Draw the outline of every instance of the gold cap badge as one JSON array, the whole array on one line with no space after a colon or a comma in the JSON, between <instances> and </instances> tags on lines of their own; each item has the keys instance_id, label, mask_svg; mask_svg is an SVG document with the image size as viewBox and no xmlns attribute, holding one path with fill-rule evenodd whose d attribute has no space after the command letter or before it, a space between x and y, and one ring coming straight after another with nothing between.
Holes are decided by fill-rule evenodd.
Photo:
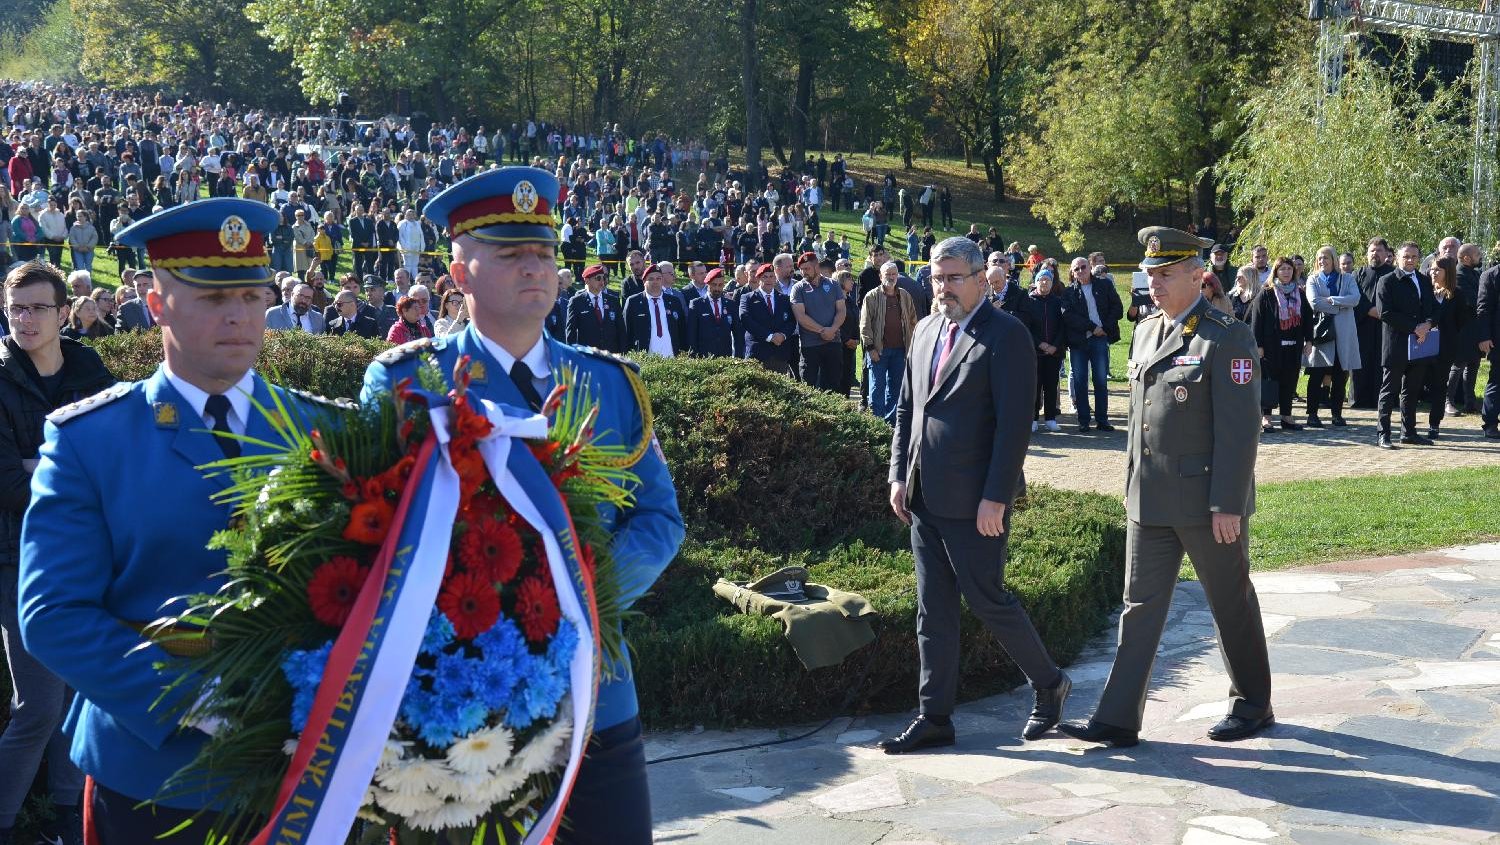
<instances>
[{"instance_id":1,"label":"gold cap badge","mask_svg":"<svg viewBox=\"0 0 1500 845\"><path fill-rule=\"evenodd\" d=\"M249 247L250 241L249 229L245 221L237 215L229 215L224 219L219 231L219 241L225 252L236 253L244 252Z\"/></svg>"}]
</instances>

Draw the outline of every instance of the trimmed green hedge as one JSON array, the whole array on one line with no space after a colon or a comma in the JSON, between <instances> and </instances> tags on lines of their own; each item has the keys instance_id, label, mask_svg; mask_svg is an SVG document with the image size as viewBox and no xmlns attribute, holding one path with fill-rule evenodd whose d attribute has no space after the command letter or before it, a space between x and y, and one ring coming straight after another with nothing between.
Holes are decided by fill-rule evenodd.
<instances>
[{"instance_id":1,"label":"trimmed green hedge","mask_svg":"<svg viewBox=\"0 0 1500 845\"><path fill-rule=\"evenodd\" d=\"M913 707L918 668L915 640L916 588L907 532L888 511L886 482L890 429L841 398L817 391L745 361L647 358L642 369L656 412L658 434L674 476L690 539L628 624L644 721L652 728L697 724L724 726L804 720L833 713L868 662L871 668L855 706L872 711ZM1065 662L1102 626L1121 592L1124 552L1123 507L1115 498L1035 487L1014 512L1007 581L1026 606L1054 657ZM836 667L810 672L802 668L773 619L740 615L710 591L717 577L745 580L790 563L806 565L817 582L866 595L879 615L878 639ZM367 362L388 344L351 337L320 337L298 332L270 332L257 370L284 384L332 397L357 397ZM980 623L964 610L960 693L965 699L1000 691L1022 678ZM144 379L161 361L160 332L116 335L95 343L106 363L120 379Z\"/></svg>"}]
</instances>

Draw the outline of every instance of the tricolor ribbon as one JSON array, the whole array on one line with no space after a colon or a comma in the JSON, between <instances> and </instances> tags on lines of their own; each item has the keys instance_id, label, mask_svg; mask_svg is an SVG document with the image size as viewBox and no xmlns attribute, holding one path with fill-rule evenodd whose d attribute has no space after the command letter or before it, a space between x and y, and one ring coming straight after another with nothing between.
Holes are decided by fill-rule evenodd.
<instances>
[{"instance_id":1,"label":"tricolor ribbon","mask_svg":"<svg viewBox=\"0 0 1500 845\"><path fill-rule=\"evenodd\" d=\"M252 840L252 845L296 845L343 841L363 803L396 717L441 585L459 502L459 478L448 454L450 408L431 402L432 432L421 447L412 475L403 491L386 539L332 649L307 722L282 783L271 822ZM592 591L582 568L577 536L559 492L528 448L512 449L514 438L545 439L549 425L542 415L512 416L501 406L482 400L481 407L494 429L478 446L492 479L513 510L541 535L562 614L583 633L570 665L570 703L573 725L569 757L558 792L531 826L524 845L551 845L582 760L585 741L591 730L598 647Z\"/></svg>"}]
</instances>

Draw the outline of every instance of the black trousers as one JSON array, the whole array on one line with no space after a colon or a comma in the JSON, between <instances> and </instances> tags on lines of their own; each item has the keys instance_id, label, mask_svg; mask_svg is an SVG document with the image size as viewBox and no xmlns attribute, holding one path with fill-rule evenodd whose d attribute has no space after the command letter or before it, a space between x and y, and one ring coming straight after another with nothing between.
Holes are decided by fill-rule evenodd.
<instances>
[{"instance_id":1,"label":"black trousers","mask_svg":"<svg viewBox=\"0 0 1500 845\"><path fill-rule=\"evenodd\" d=\"M840 349L842 362L841 395L847 396L850 391L857 383L856 362L855 350L846 347L841 345ZM865 397L866 391L860 390L862 402L867 401Z\"/></svg>"},{"instance_id":2,"label":"black trousers","mask_svg":"<svg viewBox=\"0 0 1500 845\"><path fill-rule=\"evenodd\" d=\"M1335 348L1333 365L1328 367L1308 367L1307 372L1309 379L1307 403L1307 413L1310 418L1315 418L1323 407L1327 407L1333 417L1341 417L1344 405L1346 388L1350 373L1341 367L1339 358Z\"/></svg>"},{"instance_id":3,"label":"black trousers","mask_svg":"<svg viewBox=\"0 0 1500 845\"><path fill-rule=\"evenodd\" d=\"M1451 365L1448 376L1446 401L1461 411L1471 411L1476 405L1475 393L1481 363L1481 359L1477 356L1469 360L1458 360Z\"/></svg>"},{"instance_id":4,"label":"black trousers","mask_svg":"<svg viewBox=\"0 0 1500 845\"><path fill-rule=\"evenodd\" d=\"M181 832L165 838L160 836L192 818L194 811L149 805L136 809L141 800L123 795L95 782L91 801L92 827L100 845L200 845L211 820L206 815Z\"/></svg>"},{"instance_id":5,"label":"black trousers","mask_svg":"<svg viewBox=\"0 0 1500 845\"><path fill-rule=\"evenodd\" d=\"M1289 346L1267 347L1262 363L1263 375L1276 380L1278 389L1277 397L1280 415L1286 419L1292 416L1292 406L1300 373L1302 344ZM1263 414L1270 415L1273 410L1272 406L1262 405Z\"/></svg>"},{"instance_id":6,"label":"black trousers","mask_svg":"<svg viewBox=\"0 0 1500 845\"><path fill-rule=\"evenodd\" d=\"M1500 351L1492 351L1489 358L1489 375L1483 395L1483 402L1481 408L1481 416L1482 424L1486 427L1494 427L1500 424Z\"/></svg>"},{"instance_id":7,"label":"black trousers","mask_svg":"<svg viewBox=\"0 0 1500 845\"><path fill-rule=\"evenodd\" d=\"M933 516L926 508L918 489L913 498L911 533L917 583L917 636L920 661L919 706L923 714L948 715L953 711L958 686L960 659L960 596L1035 687L1055 684L1060 670L1047 653L1046 648L1018 598L1004 586L1004 571L1008 558L1009 510L1005 520L1007 532L993 538L979 534L975 518L955 519Z\"/></svg>"},{"instance_id":8,"label":"black trousers","mask_svg":"<svg viewBox=\"0 0 1500 845\"><path fill-rule=\"evenodd\" d=\"M841 347L836 343L822 343L817 345L801 348L800 372L802 381L810 386L831 392L838 392L843 381Z\"/></svg>"},{"instance_id":9,"label":"black trousers","mask_svg":"<svg viewBox=\"0 0 1500 845\"><path fill-rule=\"evenodd\" d=\"M1438 429L1446 414L1446 405L1448 401L1451 371L1454 367L1453 361L1440 356L1428 363L1422 396L1429 403L1428 428ZM1463 404L1456 404L1459 411L1463 410Z\"/></svg>"},{"instance_id":10,"label":"black trousers","mask_svg":"<svg viewBox=\"0 0 1500 845\"><path fill-rule=\"evenodd\" d=\"M1353 373L1351 406L1355 408L1366 409L1376 409L1382 378L1382 368L1377 362L1381 361L1382 341L1379 320L1361 318L1356 323L1360 354L1363 367Z\"/></svg>"},{"instance_id":11,"label":"black trousers","mask_svg":"<svg viewBox=\"0 0 1500 845\"><path fill-rule=\"evenodd\" d=\"M1378 409L1380 432L1389 435L1391 431L1391 415L1399 403L1403 434L1416 435L1416 412L1425 382L1428 366L1424 361L1390 364L1383 367Z\"/></svg>"},{"instance_id":12,"label":"black trousers","mask_svg":"<svg viewBox=\"0 0 1500 845\"><path fill-rule=\"evenodd\" d=\"M1060 412L1059 403L1059 392L1060 372L1064 357L1060 354L1052 356L1039 355L1037 359L1038 373L1038 381L1037 394L1034 407L1034 416L1045 414L1041 418L1049 421L1056 420Z\"/></svg>"},{"instance_id":13,"label":"black trousers","mask_svg":"<svg viewBox=\"0 0 1500 845\"><path fill-rule=\"evenodd\" d=\"M557 840L560 845L649 845L652 840L652 818L641 722L636 718L621 724L596 731L590 741Z\"/></svg>"}]
</instances>

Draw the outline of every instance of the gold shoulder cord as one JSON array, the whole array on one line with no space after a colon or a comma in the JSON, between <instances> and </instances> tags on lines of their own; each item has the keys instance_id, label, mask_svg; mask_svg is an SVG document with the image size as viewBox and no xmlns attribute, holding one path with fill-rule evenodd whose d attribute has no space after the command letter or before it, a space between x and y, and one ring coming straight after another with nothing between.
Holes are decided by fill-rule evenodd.
<instances>
[{"instance_id":1,"label":"gold shoulder cord","mask_svg":"<svg viewBox=\"0 0 1500 845\"><path fill-rule=\"evenodd\" d=\"M643 457L654 436L654 422L650 399L644 384L633 368L627 365L622 366L641 412L643 432L640 442L625 456L601 458L599 462L612 467L623 468L633 466Z\"/></svg>"}]
</instances>

